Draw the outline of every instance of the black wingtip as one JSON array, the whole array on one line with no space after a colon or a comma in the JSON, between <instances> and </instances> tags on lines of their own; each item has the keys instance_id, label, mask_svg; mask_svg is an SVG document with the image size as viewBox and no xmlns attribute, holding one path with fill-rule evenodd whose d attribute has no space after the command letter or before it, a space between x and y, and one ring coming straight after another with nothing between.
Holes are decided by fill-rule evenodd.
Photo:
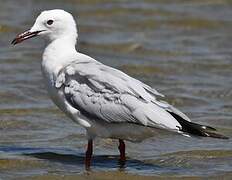
<instances>
[{"instance_id":1,"label":"black wingtip","mask_svg":"<svg viewBox=\"0 0 232 180\"><path fill-rule=\"evenodd\" d=\"M205 132L206 135L207 133L207 137L209 137L221 139L229 139L229 137L216 133L212 132L207 132L209 131Z\"/></svg>"},{"instance_id":2,"label":"black wingtip","mask_svg":"<svg viewBox=\"0 0 232 180\"><path fill-rule=\"evenodd\" d=\"M172 112L168 112L180 123L181 127L181 129L179 129L183 132L198 136L209 137L221 139L229 139L229 138L223 135L213 132L211 131L216 131L216 129L212 127L199 124L191 122L185 120L181 117L178 115Z\"/></svg>"}]
</instances>

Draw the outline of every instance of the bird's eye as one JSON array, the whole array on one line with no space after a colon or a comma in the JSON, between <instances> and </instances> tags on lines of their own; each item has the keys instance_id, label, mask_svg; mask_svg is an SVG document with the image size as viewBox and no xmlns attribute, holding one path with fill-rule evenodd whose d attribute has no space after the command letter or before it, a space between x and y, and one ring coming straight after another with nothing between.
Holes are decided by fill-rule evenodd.
<instances>
[{"instance_id":1,"label":"bird's eye","mask_svg":"<svg viewBox=\"0 0 232 180\"><path fill-rule=\"evenodd\" d=\"M52 25L54 21L52 20L48 20L47 23L48 25Z\"/></svg>"}]
</instances>

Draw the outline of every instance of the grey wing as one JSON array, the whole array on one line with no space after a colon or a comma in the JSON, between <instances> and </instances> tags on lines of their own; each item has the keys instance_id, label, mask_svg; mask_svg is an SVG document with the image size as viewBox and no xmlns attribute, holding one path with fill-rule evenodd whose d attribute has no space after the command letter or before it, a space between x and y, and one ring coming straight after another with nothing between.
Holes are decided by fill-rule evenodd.
<instances>
[{"instance_id":1,"label":"grey wing","mask_svg":"<svg viewBox=\"0 0 232 180\"><path fill-rule=\"evenodd\" d=\"M156 96L163 96L159 93L150 87L118 70L104 65L95 61L78 62L77 61L70 64L61 70L57 79L56 84L56 88L63 88L65 96L69 103L87 117L97 120L113 123L126 122L152 126L177 130L181 127L177 120L169 114L166 110L172 111L171 106L166 103L160 102L156 99Z\"/></svg>"}]
</instances>

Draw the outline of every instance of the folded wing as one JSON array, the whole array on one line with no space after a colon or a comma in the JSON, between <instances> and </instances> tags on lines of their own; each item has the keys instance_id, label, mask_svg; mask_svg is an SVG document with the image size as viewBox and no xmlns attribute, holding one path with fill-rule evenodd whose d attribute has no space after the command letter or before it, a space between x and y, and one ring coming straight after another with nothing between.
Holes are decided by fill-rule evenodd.
<instances>
[{"instance_id":1,"label":"folded wing","mask_svg":"<svg viewBox=\"0 0 232 180\"><path fill-rule=\"evenodd\" d=\"M156 96L163 96L154 89L147 85L131 77L120 71L95 61L87 60L89 61L74 61L61 70L56 81L56 88L62 89L68 102L75 108L88 118L93 119L99 122L120 123L134 123L142 125L179 131L181 128L181 124L168 112L173 112L184 119L189 120L185 115L167 103L163 102L157 100Z\"/></svg>"}]
</instances>

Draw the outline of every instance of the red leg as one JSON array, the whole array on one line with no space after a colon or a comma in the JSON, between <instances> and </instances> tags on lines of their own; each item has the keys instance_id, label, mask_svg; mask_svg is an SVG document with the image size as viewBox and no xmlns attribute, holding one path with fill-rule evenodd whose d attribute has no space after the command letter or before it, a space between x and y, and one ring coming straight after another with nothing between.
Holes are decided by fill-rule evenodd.
<instances>
[{"instance_id":1,"label":"red leg","mask_svg":"<svg viewBox=\"0 0 232 180\"><path fill-rule=\"evenodd\" d=\"M91 164L91 160L93 151L93 140L91 139L89 140L88 141L88 146L86 152L85 161L85 165L86 169L89 169Z\"/></svg>"},{"instance_id":2,"label":"red leg","mask_svg":"<svg viewBox=\"0 0 232 180\"><path fill-rule=\"evenodd\" d=\"M119 144L118 148L120 153L120 162L125 162L126 161L125 150L125 144L123 140L121 139L119 139Z\"/></svg>"}]
</instances>

